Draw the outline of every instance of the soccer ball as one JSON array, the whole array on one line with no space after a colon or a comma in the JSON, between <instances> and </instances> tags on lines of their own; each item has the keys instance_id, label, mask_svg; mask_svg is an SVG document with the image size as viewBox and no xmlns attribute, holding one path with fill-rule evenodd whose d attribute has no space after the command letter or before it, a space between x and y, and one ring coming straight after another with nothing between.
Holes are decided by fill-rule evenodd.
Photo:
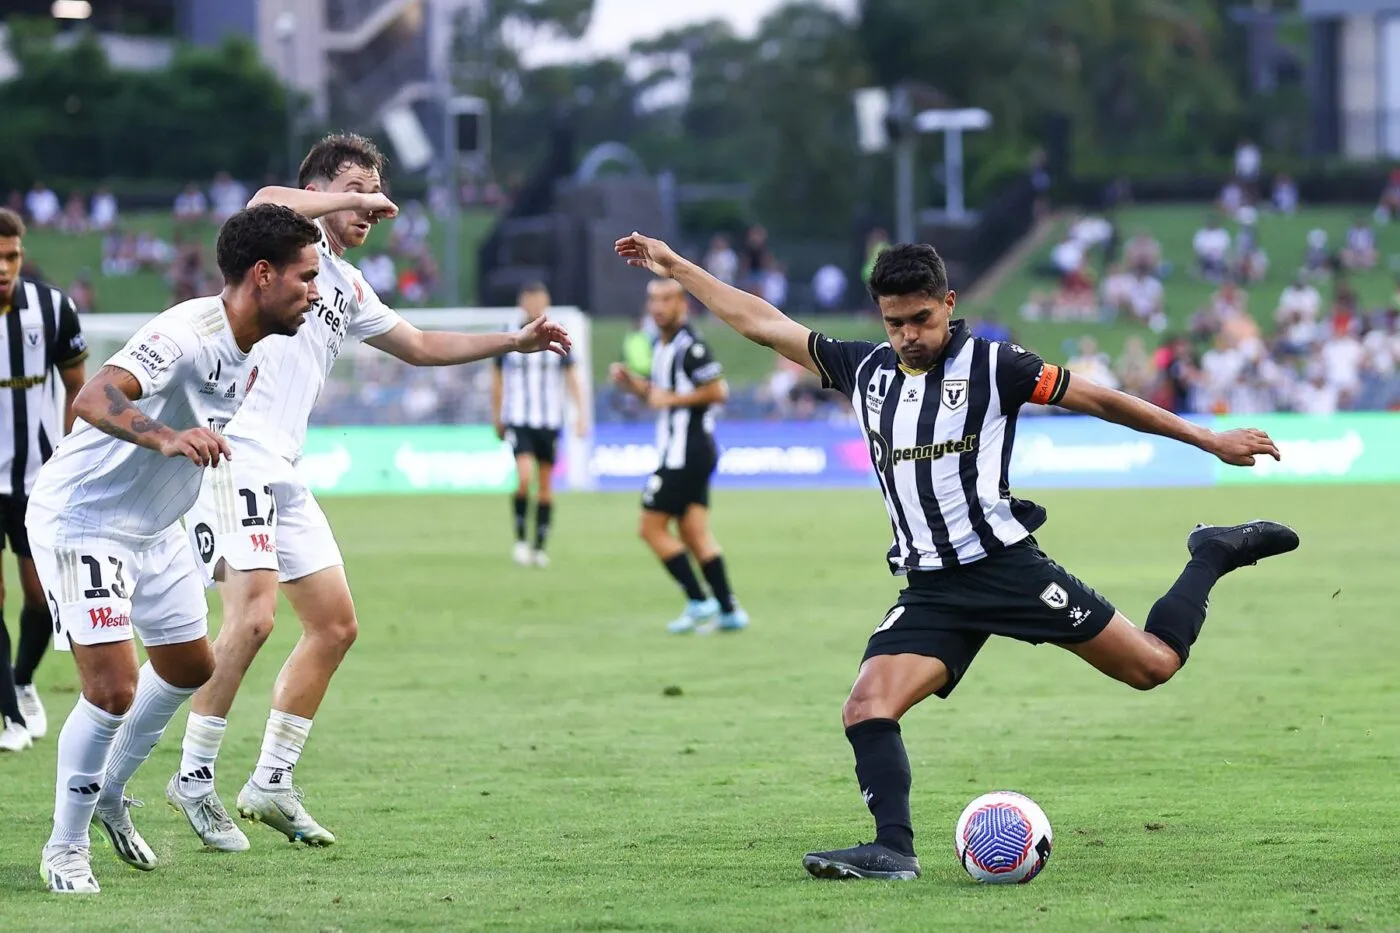
<instances>
[{"instance_id":1,"label":"soccer ball","mask_svg":"<svg viewBox=\"0 0 1400 933\"><path fill-rule=\"evenodd\" d=\"M972 878L980 883L997 884L1029 882L1042 870L1051 853L1052 831L1048 819L1042 809L1030 798L1015 792L1000 791L983 795L970 802L959 817L955 833L955 846L959 861Z\"/></svg>"}]
</instances>

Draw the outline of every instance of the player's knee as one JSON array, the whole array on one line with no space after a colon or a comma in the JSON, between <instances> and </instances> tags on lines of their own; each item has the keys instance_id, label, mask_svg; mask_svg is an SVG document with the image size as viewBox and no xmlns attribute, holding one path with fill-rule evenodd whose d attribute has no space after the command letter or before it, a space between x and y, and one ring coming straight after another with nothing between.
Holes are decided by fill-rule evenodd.
<instances>
[{"instance_id":1,"label":"player's knee","mask_svg":"<svg viewBox=\"0 0 1400 933\"><path fill-rule=\"evenodd\" d=\"M358 637L358 621L352 608L315 621L314 624L308 625L308 632L333 651L342 655L349 650Z\"/></svg>"},{"instance_id":2,"label":"player's knee","mask_svg":"<svg viewBox=\"0 0 1400 933\"><path fill-rule=\"evenodd\" d=\"M90 703L108 713L115 715L123 715L129 710L133 703L137 685L135 681L124 678L102 678L93 683L83 685L82 694Z\"/></svg>"},{"instance_id":3,"label":"player's knee","mask_svg":"<svg viewBox=\"0 0 1400 933\"><path fill-rule=\"evenodd\" d=\"M846 729L858 723L873 719L898 718L894 714L894 706L887 699L864 691L854 690L842 706L842 722Z\"/></svg>"},{"instance_id":4,"label":"player's knee","mask_svg":"<svg viewBox=\"0 0 1400 933\"><path fill-rule=\"evenodd\" d=\"M254 604L243 608L238 617L237 630L242 633L244 642L255 650L260 649L270 636L275 626L275 611L274 607Z\"/></svg>"}]
</instances>

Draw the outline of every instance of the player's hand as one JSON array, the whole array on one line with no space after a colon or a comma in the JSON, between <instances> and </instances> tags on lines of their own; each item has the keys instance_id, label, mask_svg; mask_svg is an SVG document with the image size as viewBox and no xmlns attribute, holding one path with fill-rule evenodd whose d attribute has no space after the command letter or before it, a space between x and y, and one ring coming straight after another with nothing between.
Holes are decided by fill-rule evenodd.
<instances>
[{"instance_id":1,"label":"player's hand","mask_svg":"<svg viewBox=\"0 0 1400 933\"><path fill-rule=\"evenodd\" d=\"M395 203L381 192L361 194L359 212L366 214L370 220L391 219L398 215L399 209Z\"/></svg>"},{"instance_id":2,"label":"player's hand","mask_svg":"<svg viewBox=\"0 0 1400 933\"><path fill-rule=\"evenodd\" d=\"M630 389L632 385L632 377L626 366L623 363L615 362L610 365L609 372L610 381L619 387L625 389Z\"/></svg>"},{"instance_id":3,"label":"player's hand","mask_svg":"<svg viewBox=\"0 0 1400 933\"><path fill-rule=\"evenodd\" d=\"M543 315L528 324L515 334L514 348L517 352L530 353L546 350L565 357L571 348L571 339L566 329L561 325L548 319Z\"/></svg>"},{"instance_id":4,"label":"player's hand","mask_svg":"<svg viewBox=\"0 0 1400 933\"><path fill-rule=\"evenodd\" d=\"M647 237L633 231L633 233L616 241L615 250L618 255L626 260L628 265L649 270L660 277L672 278L682 258L664 241Z\"/></svg>"},{"instance_id":5,"label":"player's hand","mask_svg":"<svg viewBox=\"0 0 1400 933\"><path fill-rule=\"evenodd\" d=\"M648 392L647 401L650 408L659 409L674 407L678 397L676 393L670 390L654 387Z\"/></svg>"},{"instance_id":6,"label":"player's hand","mask_svg":"<svg viewBox=\"0 0 1400 933\"><path fill-rule=\"evenodd\" d=\"M1263 431L1251 427L1213 433L1207 449L1225 463L1237 466L1251 466L1255 464L1256 456L1270 456L1277 461L1282 459L1276 443Z\"/></svg>"},{"instance_id":7,"label":"player's hand","mask_svg":"<svg viewBox=\"0 0 1400 933\"><path fill-rule=\"evenodd\" d=\"M160 452L165 456L172 458L184 457L201 467L210 467L217 466L221 459L232 459L231 450L227 441L223 436L202 428L192 428L175 434L161 444Z\"/></svg>"}]
</instances>

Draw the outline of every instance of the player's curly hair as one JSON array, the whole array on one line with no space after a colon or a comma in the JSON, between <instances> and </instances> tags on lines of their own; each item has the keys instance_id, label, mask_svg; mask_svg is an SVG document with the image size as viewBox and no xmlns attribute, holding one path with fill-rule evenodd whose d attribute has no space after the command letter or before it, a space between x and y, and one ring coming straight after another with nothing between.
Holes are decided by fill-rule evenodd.
<instances>
[{"instance_id":1,"label":"player's curly hair","mask_svg":"<svg viewBox=\"0 0 1400 933\"><path fill-rule=\"evenodd\" d=\"M246 208L234 214L222 225L216 247L217 263L227 285L234 285L242 281L257 262L265 260L279 270L294 260L304 247L318 243L321 237L320 229L304 216L284 206L268 203Z\"/></svg>"},{"instance_id":2,"label":"player's curly hair","mask_svg":"<svg viewBox=\"0 0 1400 933\"><path fill-rule=\"evenodd\" d=\"M298 175L298 186L302 188L315 181L331 182L350 166L362 168L382 175L387 164L387 159L374 143L366 137L352 133L328 135L312 147L301 164Z\"/></svg>"},{"instance_id":3,"label":"player's curly hair","mask_svg":"<svg viewBox=\"0 0 1400 933\"><path fill-rule=\"evenodd\" d=\"M942 258L932 246L927 244L898 244L885 249L877 258L868 283L868 291L873 299L910 295L921 295L940 300L948 294L949 286L945 264Z\"/></svg>"}]
</instances>

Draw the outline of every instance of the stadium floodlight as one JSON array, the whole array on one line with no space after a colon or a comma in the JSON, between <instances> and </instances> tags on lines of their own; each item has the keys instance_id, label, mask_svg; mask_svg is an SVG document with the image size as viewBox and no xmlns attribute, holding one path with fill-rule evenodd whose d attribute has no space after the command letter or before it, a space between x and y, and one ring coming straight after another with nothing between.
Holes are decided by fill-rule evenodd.
<instances>
[{"instance_id":1,"label":"stadium floodlight","mask_svg":"<svg viewBox=\"0 0 1400 933\"><path fill-rule=\"evenodd\" d=\"M966 215L964 196L964 170L962 136L964 132L985 130L992 125L991 115L985 110L976 108L925 110L914 116L913 123L915 130L921 133L943 132L944 136L945 166L946 214L951 221L961 221Z\"/></svg>"},{"instance_id":2,"label":"stadium floodlight","mask_svg":"<svg viewBox=\"0 0 1400 933\"><path fill-rule=\"evenodd\" d=\"M489 106L485 100L479 97L455 96L449 102L448 108L450 132L449 145L453 147L454 154L458 160L478 160L485 157L489 147Z\"/></svg>"},{"instance_id":3,"label":"stadium floodlight","mask_svg":"<svg viewBox=\"0 0 1400 933\"><path fill-rule=\"evenodd\" d=\"M86 0L54 0L51 7L52 18L72 20L86 20L92 16L92 4Z\"/></svg>"}]
</instances>

